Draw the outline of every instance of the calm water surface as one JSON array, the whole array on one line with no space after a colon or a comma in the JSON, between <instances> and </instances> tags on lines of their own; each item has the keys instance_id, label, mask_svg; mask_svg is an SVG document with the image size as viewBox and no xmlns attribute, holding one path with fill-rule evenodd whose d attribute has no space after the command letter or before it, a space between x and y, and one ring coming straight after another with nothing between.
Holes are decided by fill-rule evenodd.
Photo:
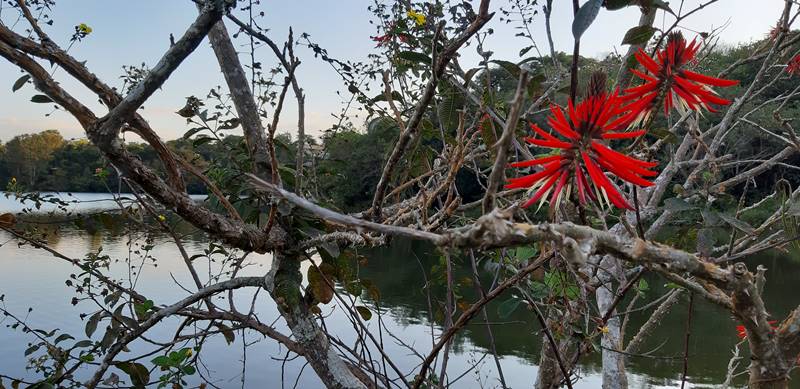
<instances>
[{"instance_id":1,"label":"calm water surface","mask_svg":"<svg viewBox=\"0 0 800 389\"><path fill-rule=\"evenodd\" d=\"M59 329L83 340L85 323L78 315L82 312L92 312L95 308L87 301L73 307L69 302L76 293L64 283L78 268L43 251L21 244L0 230L0 295L5 294L5 308L24 318L32 328ZM358 251L369 259L359 270L361 279L371 279L381 292L380 307L364 296L362 302L380 314L390 332L422 354L431 348L431 325L438 331L441 323L436 312L430 313L424 285L439 257L431 247L414 242L398 241L387 248ZM130 233L123 233L124 227L103 225L76 227L75 223L60 223L56 217L46 217L44 227L51 247L74 258L84 258L88 252L101 251L113 258L111 273L125 283L134 282L138 290L159 304L168 304L188 295L176 283L190 289L192 284L174 244L165 236L154 236L153 248L146 257L133 252ZM284 350L273 341L251 332L243 333L248 346L245 355L242 344L242 333L238 330L236 342L228 346L221 337L212 338L201 351L202 373L220 387L240 387L244 375L247 387L258 388L280 387L282 376L287 388L297 379L301 388L320 388L320 382L302 360L296 359L283 365ZM690 341L689 387L714 387L723 381L732 349L738 341L734 323L727 313L713 305L695 299ZM530 388L535 380L541 340L535 318L524 309L518 309L509 317L500 318L497 313L499 302L488 307L489 321L497 325L494 335L507 384L514 388ZM631 388L669 388L679 386L683 361L672 357L682 355L687 315L686 301L674 308L642 350L654 350L653 355L671 358L631 358L629 366ZM484 324L477 319L456 339L449 365L452 380L477 363L479 369L460 378L452 388L484 388L499 387L494 361L489 353L490 345ZM746 260L752 270L758 263L767 266L766 301L775 318L781 319L800 302L795 287L800 279L800 261L787 254L771 253ZM23 354L33 336L7 328L12 323L6 318L0 326L0 374L33 378ZM118 206L106 194L58 194L64 200L82 200L68 207L70 212L98 212ZM337 307L325 306L325 325L346 343L352 345L354 340L352 327ZM404 371L413 372L419 361L408 349L387 338L386 349ZM599 357L585 359L579 372L584 377L575 388L600 388ZM262 322L270 323L279 316L272 301L264 294L256 296L257 311ZM249 255L244 275L263 275L269 268L270 256ZM192 232L183 239L190 256L201 252L209 246L203 233ZM171 338L178 322L173 320L161 324L147 333L151 339L164 341ZM645 301L659 296L664 292L663 280L651 277ZM27 206L0 196L0 212L20 212ZM218 273L221 264L207 261L199 265L203 277ZM239 308L249 306L254 290L237 293ZM457 277L469 276L468 264L457 261ZM632 315L629 333L633 332L646 317ZM470 286L462 291L467 302L476 300L474 292ZM151 349L135 342L131 347L132 352ZM103 323L93 337L98 341L104 331ZM377 334L375 316L367 324ZM483 274L485 284L491 283L491 274ZM136 267L129 271L126 258ZM278 324L280 331L289 332Z\"/></svg>"}]
</instances>

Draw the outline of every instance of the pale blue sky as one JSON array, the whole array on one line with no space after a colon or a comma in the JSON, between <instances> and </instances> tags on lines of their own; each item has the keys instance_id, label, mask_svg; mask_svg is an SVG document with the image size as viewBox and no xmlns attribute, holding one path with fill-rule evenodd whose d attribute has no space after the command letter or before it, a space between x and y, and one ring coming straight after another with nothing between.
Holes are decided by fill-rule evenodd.
<instances>
[{"instance_id":1,"label":"pale blue sky","mask_svg":"<svg viewBox=\"0 0 800 389\"><path fill-rule=\"evenodd\" d=\"M120 86L121 65L155 64L169 44L168 36L172 32L177 38L194 18L197 12L191 0L59 0L53 13L54 26L45 26L50 36L63 44L67 43L75 25L86 22L95 31L71 50L72 55L87 62L87 66L110 85ZM260 24L271 29L269 33L274 40L283 41L291 23L297 35L304 31L336 58L365 59L375 46L369 37L376 31L369 23L370 15L366 8L373 1L361 0L262 0L261 7L267 14ZM208 43L203 43L197 50L147 103L143 113L160 135L166 139L176 138L186 131L185 120L174 113L189 95L204 96L210 88L224 83ZM31 84L13 94L10 86L22 73L0 58L0 140L6 141L17 134L55 128L68 137L83 137L83 132L76 121L64 111L45 117L51 110L51 105L30 103L29 98L36 93ZM779 17L783 0L722 0L686 20L682 25L690 30L705 31L731 22L723 34L725 44L762 38ZM302 49L298 54L303 62L298 71L299 81L306 92L307 132L318 134L335 122L330 113L339 113L343 99L335 93L342 85L330 66ZM626 50L619 43L626 30L637 23L639 10L631 9L612 12L603 10L583 37L581 46L583 55L599 56L609 52ZM499 21L499 12L489 24L495 31L486 46L496 53L496 58L518 60L519 49L527 45L510 26ZM572 46L571 25L571 0L555 0L553 17L554 41L557 50L570 51ZM55 75L70 92L85 102L97 101L84 88L68 79L62 70ZM287 99L280 131L294 133L296 118L292 99ZM543 19L540 15L535 21L534 34L542 50L546 50ZM473 46L463 51L462 66L472 67L479 61ZM5 24L13 24L17 17L13 10L4 9L1 18ZM264 49L259 57L266 67L271 66L273 57ZM492 10L508 5L506 1L493 0ZM690 9L701 0L685 0L684 9ZM673 22L669 15L663 21L660 14L657 24ZM94 103L97 115L105 114L100 105ZM672 7L677 9L680 0L671 0Z\"/></svg>"}]
</instances>

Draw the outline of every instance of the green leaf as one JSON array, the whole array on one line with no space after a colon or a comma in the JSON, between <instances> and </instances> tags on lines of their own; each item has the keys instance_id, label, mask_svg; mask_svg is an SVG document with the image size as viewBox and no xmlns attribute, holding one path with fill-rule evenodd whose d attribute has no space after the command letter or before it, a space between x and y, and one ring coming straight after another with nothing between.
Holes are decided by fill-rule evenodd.
<instances>
[{"instance_id":1,"label":"green leaf","mask_svg":"<svg viewBox=\"0 0 800 389\"><path fill-rule=\"evenodd\" d=\"M464 86L466 87L470 84L471 78L482 68L472 68L467 71L464 76Z\"/></svg>"},{"instance_id":2,"label":"green leaf","mask_svg":"<svg viewBox=\"0 0 800 389\"><path fill-rule=\"evenodd\" d=\"M372 313L367 307L363 306L356 306L355 308L363 320L367 321L371 319L372 315Z\"/></svg>"},{"instance_id":3,"label":"green leaf","mask_svg":"<svg viewBox=\"0 0 800 389\"><path fill-rule=\"evenodd\" d=\"M530 98L533 98L539 94L541 90L542 83L546 80L546 76L542 73L537 74L532 76L529 80L527 87L527 91Z\"/></svg>"},{"instance_id":4,"label":"green leaf","mask_svg":"<svg viewBox=\"0 0 800 389\"><path fill-rule=\"evenodd\" d=\"M396 55L401 59L413 62L431 64L432 60L429 56L425 54L412 51L402 51Z\"/></svg>"},{"instance_id":5,"label":"green leaf","mask_svg":"<svg viewBox=\"0 0 800 389\"><path fill-rule=\"evenodd\" d=\"M366 289L368 295L372 300L376 301L380 301L381 297L381 293L376 284L372 281L368 279L361 279L360 282L363 288Z\"/></svg>"},{"instance_id":6,"label":"green leaf","mask_svg":"<svg viewBox=\"0 0 800 389\"><path fill-rule=\"evenodd\" d=\"M640 292L644 292L648 290L649 289L649 285L647 281L643 278L641 278L638 283L637 286L637 290Z\"/></svg>"},{"instance_id":7,"label":"green leaf","mask_svg":"<svg viewBox=\"0 0 800 389\"><path fill-rule=\"evenodd\" d=\"M185 132L183 136L184 139L189 139L190 137L203 130L207 128L204 127L194 127L196 128L192 128Z\"/></svg>"},{"instance_id":8,"label":"green leaf","mask_svg":"<svg viewBox=\"0 0 800 389\"><path fill-rule=\"evenodd\" d=\"M537 281L531 284L531 294L534 298L541 299L545 298L549 296L549 289L546 284L541 282Z\"/></svg>"},{"instance_id":9,"label":"green leaf","mask_svg":"<svg viewBox=\"0 0 800 389\"><path fill-rule=\"evenodd\" d=\"M749 235L755 234L755 228L743 221L738 219L734 216L722 213L719 213L718 216L724 221L733 227Z\"/></svg>"},{"instance_id":10,"label":"green leaf","mask_svg":"<svg viewBox=\"0 0 800 389\"><path fill-rule=\"evenodd\" d=\"M636 5L637 0L605 0L605 8L609 10L618 10L626 7Z\"/></svg>"},{"instance_id":11,"label":"green leaf","mask_svg":"<svg viewBox=\"0 0 800 389\"><path fill-rule=\"evenodd\" d=\"M232 344L235 340L235 335L232 329L224 324L219 323L215 325L220 331L223 335L228 345Z\"/></svg>"},{"instance_id":12,"label":"green leaf","mask_svg":"<svg viewBox=\"0 0 800 389\"><path fill-rule=\"evenodd\" d=\"M30 386L29 385L27 389L48 389L55 388L55 386L51 383L45 381L41 381Z\"/></svg>"},{"instance_id":13,"label":"green leaf","mask_svg":"<svg viewBox=\"0 0 800 389\"><path fill-rule=\"evenodd\" d=\"M241 121L237 118L232 118L232 119L224 121L222 125L221 125L216 129L221 130L226 130L233 129L239 126L240 122Z\"/></svg>"},{"instance_id":14,"label":"green leaf","mask_svg":"<svg viewBox=\"0 0 800 389\"><path fill-rule=\"evenodd\" d=\"M509 61L501 60L493 60L489 61L498 65L505 70L515 78L518 79L520 75L521 69L517 64Z\"/></svg>"},{"instance_id":15,"label":"green leaf","mask_svg":"<svg viewBox=\"0 0 800 389\"><path fill-rule=\"evenodd\" d=\"M382 101L387 101L385 93L381 93L370 99L370 103L374 103ZM403 97L401 93L395 90L391 90L391 97L393 101L402 101Z\"/></svg>"},{"instance_id":16,"label":"green leaf","mask_svg":"<svg viewBox=\"0 0 800 389\"><path fill-rule=\"evenodd\" d=\"M684 200L679 198L669 198L664 201L664 208L672 212L679 212L687 210L695 209L696 207L690 204Z\"/></svg>"},{"instance_id":17,"label":"green leaf","mask_svg":"<svg viewBox=\"0 0 800 389\"><path fill-rule=\"evenodd\" d=\"M35 345L33 345L27 348L24 353L25 356L28 356L32 354L37 351L40 347L39 343Z\"/></svg>"},{"instance_id":18,"label":"green leaf","mask_svg":"<svg viewBox=\"0 0 800 389\"><path fill-rule=\"evenodd\" d=\"M36 103L50 103L54 101L48 97L49 96L39 94L41 95L34 95L31 99L30 101Z\"/></svg>"},{"instance_id":19,"label":"green leaf","mask_svg":"<svg viewBox=\"0 0 800 389\"><path fill-rule=\"evenodd\" d=\"M627 31L623 39L622 44L633 45L641 45L646 44L653 35L658 29L648 25L643 25L641 26L633 27Z\"/></svg>"},{"instance_id":20,"label":"green leaf","mask_svg":"<svg viewBox=\"0 0 800 389\"><path fill-rule=\"evenodd\" d=\"M54 340L54 344L57 344L63 341L68 340L74 339L74 337L68 334L61 334Z\"/></svg>"},{"instance_id":21,"label":"green leaf","mask_svg":"<svg viewBox=\"0 0 800 389\"><path fill-rule=\"evenodd\" d=\"M497 309L498 315L501 319L506 319L510 317L513 313L519 306L521 304L521 300L515 297L511 297L500 304Z\"/></svg>"},{"instance_id":22,"label":"green leaf","mask_svg":"<svg viewBox=\"0 0 800 389\"><path fill-rule=\"evenodd\" d=\"M28 74L21 76L13 85L12 88L12 92L15 92L21 88L30 80L31 76Z\"/></svg>"},{"instance_id":23,"label":"green leaf","mask_svg":"<svg viewBox=\"0 0 800 389\"><path fill-rule=\"evenodd\" d=\"M92 346L94 343L93 341L89 340L83 340L76 342L73 346L73 348L84 348Z\"/></svg>"},{"instance_id":24,"label":"green leaf","mask_svg":"<svg viewBox=\"0 0 800 389\"><path fill-rule=\"evenodd\" d=\"M93 334L96 330L100 320L103 318L104 314L101 310L91 316L87 322L85 328L85 333L87 337L91 338Z\"/></svg>"},{"instance_id":25,"label":"green leaf","mask_svg":"<svg viewBox=\"0 0 800 389\"><path fill-rule=\"evenodd\" d=\"M539 250L535 246L531 245L532 246L521 246L517 247L514 251L514 256L515 260L520 261L525 261L537 255Z\"/></svg>"},{"instance_id":26,"label":"green leaf","mask_svg":"<svg viewBox=\"0 0 800 389\"><path fill-rule=\"evenodd\" d=\"M308 285L313 295L318 302L325 304L329 303L333 299L334 292L333 288L329 285L329 281L332 282L332 277L323 274L319 267L313 266L309 268L307 273ZM327 278L328 282L324 279Z\"/></svg>"},{"instance_id":27,"label":"green leaf","mask_svg":"<svg viewBox=\"0 0 800 389\"><path fill-rule=\"evenodd\" d=\"M161 367L168 367L172 365L171 360L166 356L161 355L155 358L150 361L156 366Z\"/></svg>"},{"instance_id":28,"label":"green leaf","mask_svg":"<svg viewBox=\"0 0 800 389\"><path fill-rule=\"evenodd\" d=\"M146 384L150 382L150 377L148 369L143 365L139 363L129 362L122 363L117 363L115 366L124 372L129 376L131 380L131 384L136 388L144 388Z\"/></svg>"},{"instance_id":29,"label":"green leaf","mask_svg":"<svg viewBox=\"0 0 800 389\"><path fill-rule=\"evenodd\" d=\"M572 24L572 30L573 36L576 40L580 38L596 18L603 3L603 0L589 0L581 6L576 14Z\"/></svg>"}]
</instances>

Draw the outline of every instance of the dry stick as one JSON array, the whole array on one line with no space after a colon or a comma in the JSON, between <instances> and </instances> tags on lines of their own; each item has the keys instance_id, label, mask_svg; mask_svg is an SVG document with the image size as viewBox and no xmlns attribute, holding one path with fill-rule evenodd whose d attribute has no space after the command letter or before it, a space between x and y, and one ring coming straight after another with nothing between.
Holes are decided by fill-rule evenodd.
<instances>
[{"instance_id":1,"label":"dry stick","mask_svg":"<svg viewBox=\"0 0 800 389\"><path fill-rule=\"evenodd\" d=\"M689 346L689 341L690 337L692 316L693 306L693 293L689 293L688 315L685 330L684 346L683 365L683 369L681 383L681 389L683 389L686 381L688 370Z\"/></svg>"},{"instance_id":2,"label":"dry stick","mask_svg":"<svg viewBox=\"0 0 800 389\"><path fill-rule=\"evenodd\" d=\"M444 237L438 234L406 227L392 226L368 221L342 214L336 212L319 206L291 192L287 191L261 179L251 174L247 174L255 186L261 189L269 191L278 195L288 200L292 203L302 208L313 212L327 221L347 226L354 227L358 230L369 230L385 234L396 235L438 243L444 243Z\"/></svg>"},{"instance_id":3,"label":"dry stick","mask_svg":"<svg viewBox=\"0 0 800 389\"><path fill-rule=\"evenodd\" d=\"M516 91L503 132L501 137L493 147L497 148L497 153L495 161L487 183L487 190L482 203L482 208L484 214L490 211L495 205L495 195L504 178L504 172L508 158L508 151L516 129L520 114L522 104L525 99L525 88L527 84L528 76L528 72L522 71L520 75Z\"/></svg>"},{"instance_id":4,"label":"dry stick","mask_svg":"<svg viewBox=\"0 0 800 389\"><path fill-rule=\"evenodd\" d=\"M419 389L425 379L429 367L439 352L450 339L478 313L484 306L497 297L504 291L513 286L529 274L539 268L549 257L543 257L521 269L514 275L499 285L485 296L465 310L448 330L439 339L421 365L419 373L413 384L413 389Z\"/></svg>"},{"instance_id":5,"label":"dry stick","mask_svg":"<svg viewBox=\"0 0 800 389\"><path fill-rule=\"evenodd\" d=\"M609 307L607 311L603 314L602 321L604 326L612 316L614 311L616 307L624 298L627 293L636 283L640 279L644 272L644 268L640 269L628 283L623 286L621 290L617 293L615 298Z\"/></svg>"},{"instance_id":6,"label":"dry stick","mask_svg":"<svg viewBox=\"0 0 800 389\"><path fill-rule=\"evenodd\" d=\"M372 334L363 322L359 313L351 309L350 307L344 299L336 290L334 283L326 276L315 262L309 257L307 257L315 269L319 271L325 284L333 291L333 294L350 316L354 318L354 328L357 324L356 330L361 329L378 349L382 357L383 361L388 362L399 378L408 388L409 384L400 370ZM364 348L367 348L366 342L361 339Z\"/></svg>"},{"instance_id":7,"label":"dry stick","mask_svg":"<svg viewBox=\"0 0 800 389\"><path fill-rule=\"evenodd\" d=\"M619 69L617 73L617 84L621 91L629 86L632 76L632 74L628 65L629 59L635 53L646 45L646 41L645 43L633 44L628 47L628 51L623 55ZM645 7L641 9L641 14L638 25L639 27L648 26L652 26L655 19L656 11L656 7Z\"/></svg>"},{"instance_id":8,"label":"dry stick","mask_svg":"<svg viewBox=\"0 0 800 389\"><path fill-rule=\"evenodd\" d=\"M239 248L264 252L268 246L272 248L275 236L262 234L253 227L216 214L195 203L178 186L177 182L167 183L123 148L121 143L116 142L119 127L102 131L97 129L100 123L94 113L64 90L42 67L26 54L34 55L44 58L54 58L64 52L38 45L29 41L21 41L4 27L0 25L0 55L29 73L37 88L72 114L80 123L92 140L112 163L125 175L129 176L142 186L149 194L201 229L216 234L223 240ZM126 104L125 111L158 88L165 79L181 62L202 38L202 31L218 16L218 12L208 12L204 11L176 44L167 52L142 84L144 90L136 89L116 106L115 110ZM119 99L104 92L105 86L81 65L73 63L68 70L75 79L88 86L105 101ZM134 125L139 126L135 112L123 119L113 118L117 120L127 120L132 116ZM70 57L61 55L60 60L68 61ZM116 111L124 117L124 112Z\"/></svg>"},{"instance_id":9,"label":"dry stick","mask_svg":"<svg viewBox=\"0 0 800 389\"><path fill-rule=\"evenodd\" d=\"M444 327L445 333L453 324L453 300L454 296L453 285L452 260L451 262L450 250L445 251L446 269L447 287L445 299L445 309L446 311ZM445 384L446 374L449 358L449 354L451 346L451 342L449 339L445 344L441 370L439 378L439 388L443 389Z\"/></svg>"},{"instance_id":10,"label":"dry stick","mask_svg":"<svg viewBox=\"0 0 800 389\"><path fill-rule=\"evenodd\" d=\"M462 45L476 33L491 19L494 14L488 12L489 0L481 0L477 17L465 30L445 46L432 65L432 74L418 103L405 129L401 134L383 169L372 203L371 214L374 219L380 219L382 215L382 208L385 195L392 174L396 166L405 152L411 139L416 135L428 105L434 96L438 82L445 71L448 64Z\"/></svg>"},{"instance_id":11,"label":"dry stick","mask_svg":"<svg viewBox=\"0 0 800 389\"><path fill-rule=\"evenodd\" d=\"M236 209L233 206L227 199L220 189L207 177L193 165L177 154L173 153L174 159L185 169L201 181L212 193L227 211L232 218L243 223L243 220Z\"/></svg>"},{"instance_id":12,"label":"dry stick","mask_svg":"<svg viewBox=\"0 0 800 389\"><path fill-rule=\"evenodd\" d=\"M140 336L163 319L177 313L182 309L191 305L207 297L223 291L245 287L264 287L264 277L243 277L222 282L206 287L174 304L161 309L151 315L150 318L143 322L135 329L126 333L121 337L111 346L99 367L85 385L89 389L94 389L102 378L105 372L111 365L115 356L124 349L126 345Z\"/></svg>"},{"instance_id":13,"label":"dry stick","mask_svg":"<svg viewBox=\"0 0 800 389\"><path fill-rule=\"evenodd\" d=\"M534 309L537 318L550 345L554 352L558 366L563 376L564 381L569 389L572 389L572 385L569 371L568 371L561 355L561 353L557 343L554 338L538 306L534 300L529 299Z\"/></svg>"},{"instance_id":14,"label":"dry stick","mask_svg":"<svg viewBox=\"0 0 800 389\"><path fill-rule=\"evenodd\" d=\"M6 226L0 225L0 229L1 229L9 233L18 239L22 240L30 244L35 248L44 250L56 257L67 261L96 277L102 282L112 288L127 294L137 301L145 301L148 299L134 290L125 287L97 271L81 264L79 260L71 258L45 245L25 236L18 232Z\"/></svg>"},{"instance_id":15,"label":"dry stick","mask_svg":"<svg viewBox=\"0 0 800 389\"><path fill-rule=\"evenodd\" d=\"M483 320L484 319L492 353L498 372L500 382L503 389L507 389L507 386L499 358L497 353L495 341L492 329L488 319L488 315L485 307L481 308ZM473 250L469 251L474 283L475 288L480 298L485 298L485 293L481 285L476 261Z\"/></svg>"},{"instance_id":16,"label":"dry stick","mask_svg":"<svg viewBox=\"0 0 800 389\"><path fill-rule=\"evenodd\" d=\"M298 192L302 192L302 183L305 137L305 95L295 76L291 80L291 85L298 104L298 139L296 163L296 176L295 187ZM300 62L294 54L293 45L288 45L288 59L286 54L280 50L277 44L267 36L244 23L229 12L226 16L249 35L260 40L269 46L281 63L284 69L288 72L293 68L299 66ZM292 36L292 30L290 26L289 34Z\"/></svg>"},{"instance_id":17,"label":"dry stick","mask_svg":"<svg viewBox=\"0 0 800 389\"><path fill-rule=\"evenodd\" d=\"M273 167L265 132L254 97L248 84L247 78L224 23L220 21L210 30L208 37L227 85L242 127L249 154L254 163L254 170L256 174L265 179L271 179L273 172L278 167Z\"/></svg>"},{"instance_id":18,"label":"dry stick","mask_svg":"<svg viewBox=\"0 0 800 389\"><path fill-rule=\"evenodd\" d=\"M580 39L576 37L574 41L573 55L571 68L570 93L570 100L574 102L576 99L577 90L578 86L578 65L580 46ZM579 6L579 0L573 0L573 12L575 16L578 12Z\"/></svg>"},{"instance_id":19,"label":"dry stick","mask_svg":"<svg viewBox=\"0 0 800 389\"><path fill-rule=\"evenodd\" d=\"M197 289L198 290L202 289L203 285L189 255L188 254L179 236L175 233L174 229L158 216L157 212L144 200L136 189L125 179L131 189L133 194L144 208L173 239ZM204 298L204 301L209 310L214 310L214 307L210 300Z\"/></svg>"}]
</instances>

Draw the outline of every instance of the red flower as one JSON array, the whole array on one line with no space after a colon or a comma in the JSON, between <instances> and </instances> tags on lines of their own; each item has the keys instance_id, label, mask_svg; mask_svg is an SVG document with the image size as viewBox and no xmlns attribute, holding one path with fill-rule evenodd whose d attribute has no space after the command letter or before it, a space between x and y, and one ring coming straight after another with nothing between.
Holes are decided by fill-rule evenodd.
<instances>
[{"instance_id":1,"label":"red flower","mask_svg":"<svg viewBox=\"0 0 800 389\"><path fill-rule=\"evenodd\" d=\"M744 326L742 325L737 325L736 328L737 332L737 336L741 339L745 339L747 336L746 330ZM773 321L768 321L768 323L771 327L771 331L773 332L778 329L776 328L778 327L774 325L778 322L775 320L771 320Z\"/></svg>"},{"instance_id":2,"label":"red flower","mask_svg":"<svg viewBox=\"0 0 800 389\"><path fill-rule=\"evenodd\" d=\"M558 153L552 155L527 161L512 163L511 166L520 168L541 166L542 170L533 174L510 179L505 188L529 188L533 195L522 207L527 207L539 200L543 203L549 194L551 206L558 206L565 194L568 195L575 186L580 203L585 203L588 198L602 205L602 201L624 209L633 209L615 184L605 175L604 171L611 172L621 180L640 186L649 186L653 184L642 177L658 175L656 171L648 170L658 164L639 160L613 150L606 145L608 140L634 138L643 135L645 131L621 132L631 123L621 108L621 101L617 91L612 94L602 93L588 97L576 106L570 101L568 105L569 120L560 107L552 106L548 124L561 138L552 135L534 124L530 127L539 137L526 138L527 143L552 149Z\"/></svg>"},{"instance_id":3,"label":"red flower","mask_svg":"<svg viewBox=\"0 0 800 389\"><path fill-rule=\"evenodd\" d=\"M388 42L393 38L390 34L383 34L385 35L371 37L371 39L377 43L376 47L382 46Z\"/></svg>"},{"instance_id":4,"label":"red flower","mask_svg":"<svg viewBox=\"0 0 800 389\"><path fill-rule=\"evenodd\" d=\"M794 56L788 63L786 68L786 72L793 75L800 75L800 54Z\"/></svg>"},{"instance_id":5,"label":"red flower","mask_svg":"<svg viewBox=\"0 0 800 389\"><path fill-rule=\"evenodd\" d=\"M644 73L631 68L632 73L645 81L642 85L625 90L625 94L622 99L630 102L625 108L629 113L634 124L647 119L653 112L663 97L665 114L674 106L682 110L688 109L698 110L702 107L712 112L716 112L712 105L727 105L731 101L720 97L711 89L712 86L727 87L738 84L737 80L729 80L712 77L684 69L687 64L693 61L700 45L694 40L688 45L681 33L675 32L670 34L666 48L657 52L657 61L640 49L634 56L644 68Z\"/></svg>"}]
</instances>

